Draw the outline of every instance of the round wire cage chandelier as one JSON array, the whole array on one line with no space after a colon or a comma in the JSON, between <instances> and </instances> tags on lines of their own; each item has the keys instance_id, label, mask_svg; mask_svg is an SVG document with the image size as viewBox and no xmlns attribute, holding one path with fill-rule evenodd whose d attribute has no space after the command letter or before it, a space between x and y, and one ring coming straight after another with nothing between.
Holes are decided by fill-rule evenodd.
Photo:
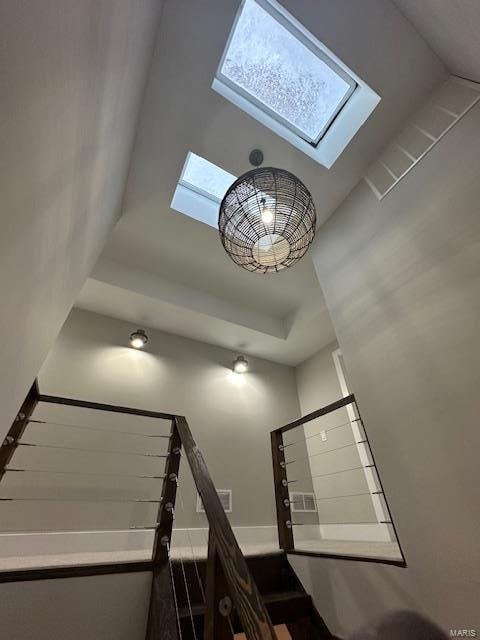
<instances>
[{"instance_id":1,"label":"round wire cage chandelier","mask_svg":"<svg viewBox=\"0 0 480 640\"><path fill-rule=\"evenodd\" d=\"M315 235L316 225L316 211L311 195L303 183L295 176L286 170L269 167L257 167L238 178L228 189L220 205L218 226L222 243L227 253L234 262L248 271L264 273L277 272L294 265L304 256Z\"/></svg>"}]
</instances>

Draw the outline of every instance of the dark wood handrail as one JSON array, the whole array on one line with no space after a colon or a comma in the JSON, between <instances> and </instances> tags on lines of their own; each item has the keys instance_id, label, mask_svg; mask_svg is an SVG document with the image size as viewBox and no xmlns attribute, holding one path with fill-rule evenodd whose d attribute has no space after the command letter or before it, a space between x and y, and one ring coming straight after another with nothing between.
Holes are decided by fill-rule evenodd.
<instances>
[{"instance_id":1,"label":"dark wood handrail","mask_svg":"<svg viewBox=\"0 0 480 640\"><path fill-rule=\"evenodd\" d=\"M150 567L154 572L147 637L151 640L176 638L175 626L165 622L174 620L173 600L169 598L172 587L168 573L169 551L181 450L183 446L210 528L206 587L207 595L205 622L205 640L212 640L231 636L230 630L221 614L219 604L225 605L230 598L248 640L276 640L276 636L270 619L223 508L202 454L197 446L185 417L172 414L62 397L40 394L35 381L3 445L0 449L0 480L38 401L42 402L119 413L171 420L172 424L168 454L165 468L162 498L158 516L152 561L141 564L140 569L135 566L132 570L141 570ZM120 563L115 566L105 565L98 573L116 571L129 565ZM39 579L39 572L19 572L14 573L25 579ZM95 566L86 570L95 574ZM51 575L53 571L47 570L45 575Z\"/></svg>"},{"instance_id":2,"label":"dark wood handrail","mask_svg":"<svg viewBox=\"0 0 480 640\"><path fill-rule=\"evenodd\" d=\"M185 417L177 416L175 421L196 486L202 500L210 528L210 535L224 575L229 592L246 636L250 640L276 640L276 636L271 622L258 590L245 560L223 508L203 457L193 437Z\"/></svg>"},{"instance_id":3,"label":"dark wood handrail","mask_svg":"<svg viewBox=\"0 0 480 640\"><path fill-rule=\"evenodd\" d=\"M278 432L283 433L334 411L345 406L352 404L355 400L355 396L351 394L332 403L310 413L294 421L276 429L271 433Z\"/></svg>"},{"instance_id":4,"label":"dark wood handrail","mask_svg":"<svg viewBox=\"0 0 480 640\"><path fill-rule=\"evenodd\" d=\"M81 400L72 398L67 398L42 394L39 394L37 401L47 403L64 405L116 413L135 415L146 417L171 420L175 418L174 414L146 410L135 408Z\"/></svg>"}]
</instances>

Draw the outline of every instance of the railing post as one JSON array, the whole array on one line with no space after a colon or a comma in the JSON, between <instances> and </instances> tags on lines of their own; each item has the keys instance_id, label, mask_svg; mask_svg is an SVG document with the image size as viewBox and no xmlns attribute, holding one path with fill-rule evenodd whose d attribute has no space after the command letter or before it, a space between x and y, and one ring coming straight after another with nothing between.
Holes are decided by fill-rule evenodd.
<instances>
[{"instance_id":1,"label":"railing post","mask_svg":"<svg viewBox=\"0 0 480 640\"><path fill-rule=\"evenodd\" d=\"M228 594L228 588L212 535L209 533L208 550L208 556L206 572L206 600L204 624L204 640L232 640L232 633L228 621L228 617L232 612L232 602Z\"/></svg>"},{"instance_id":2,"label":"railing post","mask_svg":"<svg viewBox=\"0 0 480 640\"><path fill-rule=\"evenodd\" d=\"M39 399L38 385L36 379L26 397L13 423L0 448L0 482L6 470L5 468L12 458L17 447L18 441L24 432L30 418Z\"/></svg>"},{"instance_id":3,"label":"railing post","mask_svg":"<svg viewBox=\"0 0 480 640\"><path fill-rule=\"evenodd\" d=\"M278 532L280 548L287 552L294 549L294 541L292 528L287 525L292 521L288 485L285 462L283 435L281 430L271 431L271 440L274 482Z\"/></svg>"},{"instance_id":4,"label":"railing post","mask_svg":"<svg viewBox=\"0 0 480 640\"><path fill-rule=\"evenodd\" d=\"M276 636L269 616L231 527L223 508L203 457L195 442L187 422L184 416L176 416L176 422L195 483L203 503L210 528L210 534L215 545L216 554L222 569L228 589L228 594L231 598L245 635L248 640L275 640Z\"/></svg>"},{"instance_id":5,"label":"railing post","mask_svg":"<svg viewBox=\"0 0 480 640\"><path fill-rule=\"evenodd\" d=\"M162 488L162 496L158 514L158 523L156 529L153 552L153 559L154 565L168 561L169 549L171 541L177 485L181 454L181 441L175 420L172 420L171 434L169 444L168 454L165 466L165 475Z\"/></svg>"}]
</instances>

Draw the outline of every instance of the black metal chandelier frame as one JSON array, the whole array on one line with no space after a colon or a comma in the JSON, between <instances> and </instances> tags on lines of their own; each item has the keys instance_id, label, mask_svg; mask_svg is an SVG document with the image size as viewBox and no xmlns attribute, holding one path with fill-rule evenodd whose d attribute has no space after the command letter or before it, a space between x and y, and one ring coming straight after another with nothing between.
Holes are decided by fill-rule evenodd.
<instances>
[{"instance_id":1,"label":"black metal chandelier frame","mask_svg":"<svg viewBox=\"0 0 480 640\"><path fill-rule=\"evenodd\" d=\"M268 167L257 167L240 176L228 189L220 205L218 224L221 241L227 253L234 262L248 271L264 273L277 272L294 265L304 256L315 235L316 225L316 212L312 197L305 185L293 174L283 169Z\"/></svg>"}]
</instances>

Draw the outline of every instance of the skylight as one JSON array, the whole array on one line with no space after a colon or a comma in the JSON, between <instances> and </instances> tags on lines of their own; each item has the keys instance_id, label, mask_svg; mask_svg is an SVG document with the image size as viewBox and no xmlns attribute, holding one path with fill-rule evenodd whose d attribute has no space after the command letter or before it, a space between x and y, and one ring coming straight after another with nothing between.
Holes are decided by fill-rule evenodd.
<instances>
[{"instance_id":1,"label":"skylight","mask_svg":"<svg viewBox=\"0 0 480 640\"><path fill-rule=\"evenodd\" d=\"M263 108L292 128L309 142L316 144L355 87L355 82L320 51L308 46L293 32L272 15L255 0L245 0L226 50L220 69L220 75Z\"/></svg>"},{"instance_id":2,"label":"skylight","mask_svg":"<svg viewBox=\"0 0 480 640\"><path fill-rule=\"evenodd\" d=\"M179 183L195 191L220 203L229 186L236 180L236 177L229 173L202 157L192 152L188 152L187 159Z\"/></svg>"},{"instance_id":3,"label":"skylight","mask_svg":"<svg viewBox=\"0 0 480 640\"><path fill-rule=\"evenodd\" d=\"M192 218L217 228L218 222L219 205L226 191L236 179L236 177L202 157L192 152L189 152L172 200L171 208Z\"/></svg>"},{"instance_id":4,"label":"skylight","mask_svg":"<svg viewBox=\"0 0 480 640\"><path fill-rule=\"evenodd\" d=\"M212 86L219 93L297 147L325 166L330 167L381 99L373 91L275 0L242 0Z\"/></svg>"}]
</instances>

